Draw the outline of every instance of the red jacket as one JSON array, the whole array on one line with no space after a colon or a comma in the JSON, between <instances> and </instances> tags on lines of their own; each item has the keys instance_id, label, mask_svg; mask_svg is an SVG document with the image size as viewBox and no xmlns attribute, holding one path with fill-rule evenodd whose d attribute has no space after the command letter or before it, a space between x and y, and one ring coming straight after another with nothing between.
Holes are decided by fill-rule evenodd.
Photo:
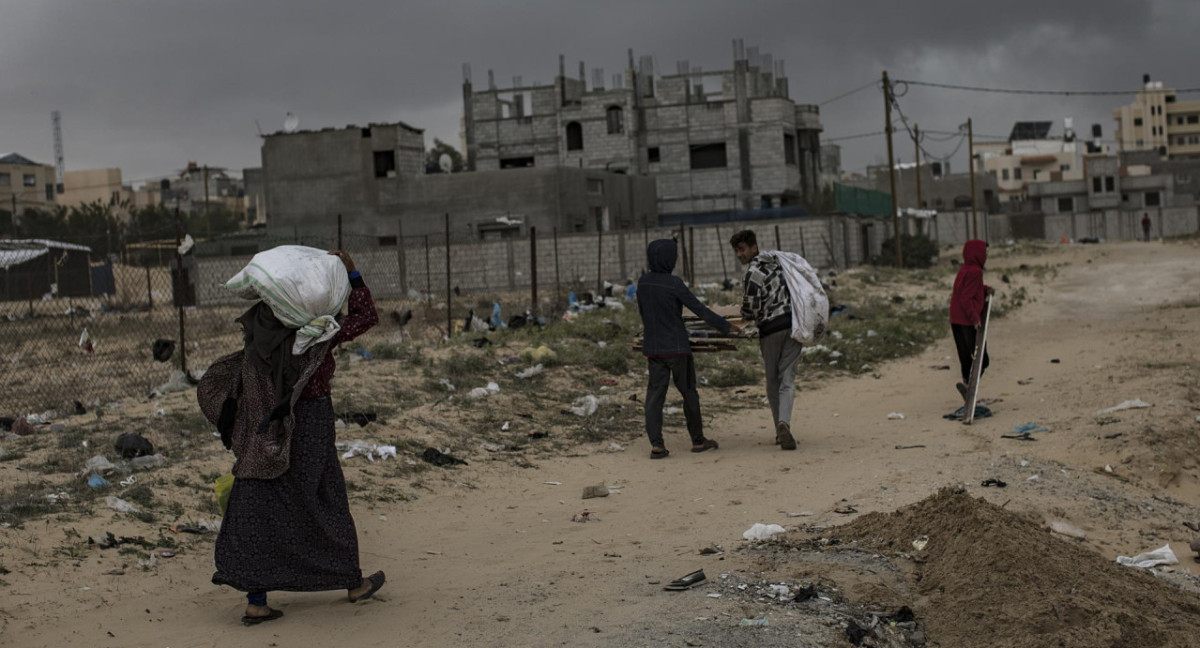
<instances>
[{"instance_id":1,"label":"red jacket","mask_svg":"<svg viewBox=\"0 0 1200 648\"><path fill-rule=\"evenodd\" d=\"M959 269L954 284L950 307L950 319L952 324L976 326L981 320L985 301L986 286L983 282L983 273L987 255L987 245L983 240L968 240L964 245L963 252L964 263Z\"/></svg>"}]
</instances>

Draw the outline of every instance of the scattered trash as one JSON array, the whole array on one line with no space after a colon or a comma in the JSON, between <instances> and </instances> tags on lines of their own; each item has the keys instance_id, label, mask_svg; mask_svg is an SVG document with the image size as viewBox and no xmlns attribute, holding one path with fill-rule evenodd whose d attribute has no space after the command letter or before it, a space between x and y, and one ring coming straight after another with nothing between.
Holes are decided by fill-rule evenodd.
<instances>
[{"instance_id":1,"label":"scattered trash","mask_svg":"<svg viewBox=\"0 0 1200 648\"><path fill-rule=\"evenodd\" d=\"M85 327L82 331L78 344L78 346L89 354L94 354L97 342L89 333L87 328Z\"/></svg>"},{"instance_id":2,"label":"scattered trash","mask_svg":"<svg viewBox=\"0 0 1200 648\"><path fill-rule=\"evenodd\" d=\"M918 551L924 551L930 540L927 535L923 535L918 538L911 543L914 549Z\"/></svg>"},{"instance_id":3,"label":"scattered trash","mask_svg":"<svg viewBox=\"0 0 1200 648\"><path fill-rule=\"evenodd\" d=\"M896 412L892 412L887 415L887 420L904 420L906 416L902 413Z\"/></svg>"},{"instance_id":4,"label":"scattered trash","mask_svg":"<svg viewBox=\"0 0 1200 648\"><path fill-rule=\"evenodd\" d=\"M809 584L797 589L793 598L793 602L803 602L817 597L818 593L814 584Z\"/></svg>"},{"instance_id":5,"label":"scattered trash","mask_svg":"<svg viewBox=\"0 0 1200 648\"><path fill-rule=\"evenodd\" d=\"M1029 379L1019 380L1017 381L1018 385L1025 386L1033 383L1035 379L1031 378L1027 378Z\"/></svg>"},{"instance_id":6,"label":"scattered trash","mask_svg":"<svg viewBox=\"0 0 1200 648\"><path fill-rule=\"evenodd\" d=\"M1035 423L1027 423L1014 426L1012 433L1017 435L1026 434L1030 434L1038 432L1048 432L1049 430L1045 427Z\"/></svg>"},{"instance_id":7,"label":"scattered trash","mask_svg":"<svg viewBox=\"0 0 1200 648\"><path fill-rule=\"evenodd\" d=\"M133 504L115 496L108 496L105 501L109 508L122 513L136 513L139 509Z\"/></svg>"},{"instance_id":8,"label":"scattered trash","mask_svg":"<svg viewBox=\"0 0 1200 648\"><path fill-rule=\"evenodd\" d=\"M779 533L783 533L785 530L781 525L756 523L743 533L743 538L747 540L758 541L764 541Z\"/></svg>"},{"instance_id":9,"label":"scattered trash","mask_svg":"<svg viewBox=\"0 0 1200 648\"><path fill-rule=\"evenodd\" d=\"M947 371L951 369L950 365L934 365L929 368L934 370L943 371Z\"/></svg>"},{"instance_id":10,"label":"scattered trash","mask_svg":"<svg viewBox=\"0 0 1200 648\"><path fill-rule=\"evenodd\" d=\"M152 344L152 355L155 361L162 363L169 361L175 350L176 346L174 340L158 339Z\"/></svg>"},{"instance_id":11,"label":"scattered trash","mask_svg":"<svg viewBox=\"0 0 1200 648\"><path fill-rule=\"evenodd\" d=\"M470 400L479 400L500 392L500 388L498 384L494 382L489 382L486 387L480 388L476 388L470 391L466 397Z\"/></svg>"},{"instance_id":12,"label":"scattered trash","mask_svg":"<svg viewBox=\"0 0 1200 648\"><path fill-rule=\"evenodd\" d=\"M422 459L427 462L440 467L459 465L469 465L466 461L440 451L434 448L426 448L422 455Z\"/></svg>"},{"instance_id":13,"label":"scattered trash","mask_svg":"<svg viewBox=\"0 0 1200 648\"><path fill-rule=\"evenodd\" d=\"M1096 412L1097 415L1111 414L1119 411L1123 411L1131 409L1140 409L1153 407L1153 405L1138 399L1127 400L1115 406L1102 410Z\"/></svg>"},{"instance_id":14,"label":"scattered trash","mask_svg":"<svg viewBox=\"0 0 1200 648\"><path fill-rule=\"evenodd\" d=\"M977 404L975 408L974 419L988 418L993 415L991 409L985 406ZM966 405L960 407L952 413L943 415L943 418L947 420L954 420L961 421L965 418Z\"/></svg>"},{"instance_id":15,"label":"scattered trash","mask_svg":"<svg viewBox=\"0 0 1200 648\"><path fill-rule=\"evenodd\" d=\"M663 411L664 415L672 416L682 413L682 409L677 407L666 407Z\"/></svg>"},{"instance_id":16,"label":"scattered trash","mask_svg":"<svg viewBox=\"0 0 1200 648\"><path fill-rule=\"evenodd\" d=\"M557 354L551 349L544 345L534 348L527 348L521 351L520 355L522 359L531 364L545 364L553 361L557 359Z\"/></svg>"},{"instance_id":17,"label":"scattered trash","mask_svg":"<svg viewBox=\"0 0 1200 648\"><path fill-rule=\"evenodd\" d=\"M25 417L17 417L11 425L11 432L19 436L29 436L35 433L35 429Z\"/></svg>"},{"instance_id":18,"label":"scattered trash","mask_svg":"<svg viewBox=\"0 0 1200 648\"><path fill-rule=\"evenodd\" d=\"M625 447L614 441L615 442L611 442L607 448L608 452L623 452L625 449Z\"/></svg>"},{"instance_id":19,"label":"scattered trash","mask_svg":"<svg viewBox=\"0 0 1200 648\"><path fill-rule=\"evenodd\" d=\"M1037 439L1032 436L1030 432L1024 432L1017 434L1004 434L999 438L1008 439L1013 439L1023 441L1036 441Z\"/></svg>"},{"instance_id":20,"label":"scattered trash","mask_svg":"<svg viewBox=\"0 0 1200 648\"><path fill-rule=\"evenodd\" d=\"M1008 483L996 478L989 478L982 481L981 484L982 487L987 487L1006 488Z\"/></svg>"},{"instance_id":21,"label":"scattered trash","mask_svg":"<svg viewBox=\"0 0 1200 648\"><path fill-rule=\"evenodd\" d=\"M115 470L116 466L109 461L104 455L96 455L89 459L80 473L80 476L88 475L90 473L103 475Z\"/></svg>"},{"instance_id":22,"label":"scattered trash","mask_svg":"<svg viewBox=\"0 0 1200 648\"><path fill-rule=\"evenodd\" d=\"M505 450L505 446L488 442L483 442L480 447L486 451L491 452L501 452Z\"/></svg>"},{"instance_id":23,"label":"scattered trash","mask_svg":"<svg viewBox=\"0 0 1200 648\"><path fill-rule=\"evenodd\" d=\"M456 387L447 379L443 378L439 380L439 384L447 390L445 391L452 392L456 391Z\"/></svg>"},{"instance_id":24,"label":"scattered trash","mask_svg":"<svg viewBox=\"0 0 1200 648\"><path fill-rule=\"evenodd\" d=\"M1060 359L1056 358L1052 359L1049 361L1054 364L1059 364L1061 363Z\"/></svg>"},{"instance_id":25,"label":"scattered trash","mask_svg":"<svg viewBox=\"0 0 1200 648\"><path fill-rule=\"evenodd\" d=\"M606 485L602 484L589 486L583 490L582 499L587 499L603 497L609 497L610 492Z\"/></svg>"},{"instance_id":26,"label":"scattered trash","mask_svg":"<svg viewBox=\"0 0 1200 648\"><path fill-rule=\"evenodd\" d=\"M724 553L717 545L713 545L711 546L705 547L699 550L699 555L707 556L708 555L718 555Z\"/></svg>"},{"instance_id":27,"label":"scattered trash","mask_svg":"<svg viewBox=\"0 0 1200 648\"><path fill-rule=\"evenodd\" d=\"M136 457L130 463L133 468L137 470L149 470L162 467L167 463L166 458L160 454Z\"/></svg>"},{"instance_id":28,"label":"scattered trash","mask_svg":"<svg viewBox=\"0 0 1200 648\"><path fill-rule=\"evenodd\" d=\"M122 458L129 459L154 454L154 448L151 442L138 433L126 433L120 435L113 446Z\"/></svg>"},{"instance_id":29,"label":"scattered trash","mask_svg":"<svg viewBox=\"0 0 1200 648\"><path fill-rule=\"evenodd\" d=\"M701 569L688 574L672 581L668 585L664 586L664 590L673 591L683 591L702 583L707 580L703 570Z\"/></svg>"},{"instance_id":30,"label":"scattered trash","mask_svg":"<svg viewBox=\"0 0 1200 648\"><path fill-rule=\"evenodd\" d=\"M1052 521L1050 525L1051 531L1058 534L1081 539L1086 539L1087 535L1085 531L1066 522L1062 521Z\"/></svg>"},{"instance_id":31,"label":"scattered trash","mask_svg":"<svg viewBox=\"0 0 1200 648\"><path fill-rule=\"evenodd\" d=\"M713 593L706 594L708 598L721 598L722 594L720 593L713 592Z\"/></svg>"},{"instance_id":32,"label":"scattered trash","mask_svg":"<svg viewBox=\"0 0 1200 648\"><path fill-rule=\"evenodd\" d=\"M832 512L844 515L849 515L858 513L858 511L853 505L847 505L836 509Z\"/></svg>"},{"instance_id":33,"label":"scattered trash","mask_svg":"<svg viewBox=\"0 0 1200 648\"><path fill-rule=\"evenodd\" d=\"M350 441L336 441L335 448L344 451L341 456L342 461L357 456L365 456L370 462L374 462L377 456L380 460L397 457L397 448L393 445L380 445L362 440L354 440Z\"/></svg>"},{"instance_id":34,"label":"scattered trash","mask_svg":"<svg viewBox=\"0 0 1200 648\"><path fill-rule=\"evenodd\" d=\"M740 620L739 625L741 627L763 627L768 625L767 617L764 616L758 619L752 619L744 618Z\"/></svg>"},{"instance_id":35,"label":"scattered trash","mask_svg":"<svg viewBox=\"0 0 1200 648\"><path fill-rule=\"evenodd\" d=\"M577 416L586 417L595 414L599 406L604 401L592 395L585 395L575 400L569 410L573 414Z\"/></svg>"},{"instance_id":36,"label":"scattered trash","mask_svg":"<svg viewBox=\"0 0 1200 648\"><path fill-rule=\"evenodd\" d=\"M515 374L518 379L527 379L543 374L545 369L543 364L538 364L520 371Z\"/></svg>"},{"instance_id":37,"label":"scattered trash","mask_svg":"<svg viewBox=\"0 0 1200 648\"><path fill-rule=\"evenodd\" d=\"M167 550L160 550L156 555L163 558L171 558L176 555L173 551Z\"/></svg>"},{"instance_id":38,"label":"scattered trash","mask_svg":"<svg viewBox=\"0 0 1200 648\"><path fill-rule=\"evenodd\" d=\"M135 475L131 475L126 478L121 480L119 483L122 487L127 487L131 486L136 483L137 479Z\"/></svg>"},{"instance_id":39,"label":"scattered trash","mask_svg":"<svg viewBox=\"0 0 1200 648\"><path fill-rule=\"evenodd\" d=\"M200 376L193 377L180 370L175 370L168 381L158 387L151 393L151 397L157 397L169 394L187 391L194 387Z\"/></svg>"},{"instance_id":40,"label":"scattered trash","mask_svg":"<svg viewBox=\"0 0 1200 648\"><path fill-rule=\"evenodd\" d=\"M918 444L916 445L896 445L895 448L897 450L918 449L927 447L924 445Z\"/></svg>"},{"instance_id":41,"label":"scattered trash","mask_svg":"<svg viewBox=\"0 0 1200 648\"><path fill-rule=\"evenodd\" d=\"M88 479L88 486L94 489L106 487L110 485L110 483L100 475L93 473Z\"/></svg>"},{"instance_id":42,"label":"scattered trash","mask_svg":"<svg viewBox=\"0 0 1200 648\"><path fill-rule=\"evenodd\" d=\"M571 522L585 523L591 521L599 521L599 518L596 517L592 511L585 510L580 513L573 515Z\"/></svg>"},{"instance_id":43,"label":"scattered trash","mask_svg":"<svg viewBox=\"0 0 1200 648\"><path fill-rule=\"evenodd\" d=\"M117 576L125 575L125 570L121 568L116 568L103 572L102 575Z\"/></svg>"},{"instance_id":44,"label":"scattered trash","mask_svg":"<svg viewBox=\"0 0 1200 648\"><path fill-rule=\"evenodd\" d=\"M506 421L502 424L501 428L501 432L506 432L510 431L511 427L510 422Z\"/></svg>"},{"instance_id":45,"label":"scattered trash","mask_svg":"<svg viewBox=\"0 0 1200 648\"><path fill-rule=\"evenodd\" d=\"M556 481L546 481L542 484L556 486L562 485L562 482Z\"/></svg>"},{"instance_id":46,"label":"scattered trash","mask_svg":"<svg viewBox=\"0 0 1200 648\"><path fill-rule=\"evenodd\" d=\"M217 500L220 513L224 516L235 480L234 475L230 472L220 476L214 481L214 490Z\"/></svg>"},{"instance_id":47,"label":"scattered trash","mask_svg":"<svg viewBox=\"0 0 1200 648\"><path fill-rule=\"evenodd\" d=\"M1168 543L1162 547L1158 549L1131 557L1121 556L1116 557L1116 562L1122 565L1147 569L1153 567L1160 565L1174 565L1179 563L1178 559Z\"/></svg>"},{"instance_id":48,"label":"scattered trash","mask_svg":"<svg viewBox=\"0 0 1200 648\"><path fill-rule=\"evenodd\" d=\"M864 639L869 633L867 629L863 629L854 619L848 620L845 632L847 640L854 646L858 646L862 645Z\"/></svg>"}]
</instances>

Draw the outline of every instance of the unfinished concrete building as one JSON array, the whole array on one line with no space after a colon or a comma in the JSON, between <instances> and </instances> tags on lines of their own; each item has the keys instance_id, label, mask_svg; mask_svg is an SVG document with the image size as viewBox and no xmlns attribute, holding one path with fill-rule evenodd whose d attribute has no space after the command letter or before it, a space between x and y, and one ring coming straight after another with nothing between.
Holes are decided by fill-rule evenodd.
<instances>
[{"instance_id":1,"label":"unfinished concrete building","mask_svg":"<svg viewBox=\"0 0 1200 648\"><path fill-rule=\"evenodd\" d=\"M565 167L601 169L655 178L659 211L662 224L741 218L733 213L804 205L819 194L821 169L819 108L792 102L783 63L735 40L732 70L705 71L681 61L674 75L656 75L652 57L641 56L636 65L630 49L627 68L606 87L603 70L594 70L590 86L581 62L578 78L568 77L562 56L554 83L523 85L519 76L510 87L498 88L490 71L485 89L476 89L465 66L463 96L468 169L478 171L534 167Z\"/></svg>"},{"instance_id":2,"label":"unfinished concrete building","mask_svg":"<svg viewBox=\"0 0 1200 648\"><path fill-rule=\"evenodd\" d=\"M445 213L451 216L451 236L457 241L524 238L533 226L543 233L554 231L565 233L652 226L655 214L654 182L650 179L618 174L601 169L539 168L473 173L426 173L423 131L403 123L374 123L364 127L327 128L317 131L280 132L263 136L262 167L244 172L256 195L256 208L270 214L265 223L272 236L323 236L335 231L337 214L343 214L347 232L377 240L379 245L395 245L398 236L443 235Z\"/></svg>"}]
</instances>

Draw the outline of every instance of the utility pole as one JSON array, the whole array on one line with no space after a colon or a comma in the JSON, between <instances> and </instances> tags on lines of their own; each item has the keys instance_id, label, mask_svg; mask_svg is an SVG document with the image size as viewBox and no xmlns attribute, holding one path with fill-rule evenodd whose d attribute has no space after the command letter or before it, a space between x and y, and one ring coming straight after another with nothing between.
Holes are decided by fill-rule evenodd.
<instances>
[{"instance_id":1,"label":"utility pole","mask_svg":"<svg viewBox=\"0 0 1200 648\"><path fill-rule=\"evenodd\" d=\"M967 123L968 131L970 177L971 199L972 221L972 238L978 238L977 200L976 195L976 182L975 177L976 173L973 149L973 127L972 120L969 116Z\"/></svg>"},{"instance_id":2,"label":"utility pole","mask_svg":"<svg viewBox=\"0 0 1200 648\"><path fill-rule=\"evenodd\" d=\"M896 177L893 148L893 131L891 115L892 93L886 69L882 75L882 80L885 104L885 130L887 138L887 146L891 196L891 207L895 245L896 268L902 268L901 236L898 212Z\"/></svg>"},{"instance_id":3,"label":"utility pole","mask_svg":"<svg viewBox=\"0 0 1200 648\"><path fill-rule=\"evenodd\" d=\"M916 209L923 209L922 198L921 175L920 147L919 144L919 124L914 124L915 173L916 177Z\"/></svg>"},{"instance_id":4,"label":"utility pole","mask_svg":"<svg viewBox=\"0 0 1200 648\"><path fill-rule=\"evenodd\" d=\"M209 210L209 187L208 178L209 174L207 165L203 165L203 171L204 197L204 204L206 228L206 238L211 240L212 236L211 231L211 222Z\"/></svg>"}]
</instances>

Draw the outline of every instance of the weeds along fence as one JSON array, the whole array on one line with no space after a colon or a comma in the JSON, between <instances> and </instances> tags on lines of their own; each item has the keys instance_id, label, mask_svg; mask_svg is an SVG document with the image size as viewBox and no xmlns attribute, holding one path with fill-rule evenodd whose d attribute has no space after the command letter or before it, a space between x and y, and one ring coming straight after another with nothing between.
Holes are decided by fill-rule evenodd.
<instances>
[{"instance_id":1,"label":"weeds along fence","mask_svg":"<svg viewBox=\"0 0 1200 648\"><path fill-rule=\"evenodd\" d=\"M432 343L460 329L471 311L488 317L493 300L501 301L506 317L529 310L552 319L566 305L568 292L620 291L643 272L648 241L674 237L681 243L676 272L693 284L741 280L742 270L727 244L735 229L755 229L761 246L801 252L818 268L856 265L879 251L879 242L891 235L888 222L837 215L788 220L571 234L525 227L513 238L468 242L436 236L406 236L384 237L354 233L331 219L327 234L283 237L245 234L224 241L202 242L184 256L177 253L176 231L138 237L148 242L124 245L106 256L96 252L112 243L70 250L48 247L31 262L2 268L4 291L0 309L0 417L74 407L75 400L89 408L122 398L146 398L180 370L193 374L241 346L241 332L234 320L250 305L221 287L258 252L286 243L349 251L370 286L381 314L381 324L363 338L364 345L419 339ZM6 247L17 247L17 242L0 242L0 260ZM400 316L411 310L411 322Z\"/></svg>"}]
</instances>

